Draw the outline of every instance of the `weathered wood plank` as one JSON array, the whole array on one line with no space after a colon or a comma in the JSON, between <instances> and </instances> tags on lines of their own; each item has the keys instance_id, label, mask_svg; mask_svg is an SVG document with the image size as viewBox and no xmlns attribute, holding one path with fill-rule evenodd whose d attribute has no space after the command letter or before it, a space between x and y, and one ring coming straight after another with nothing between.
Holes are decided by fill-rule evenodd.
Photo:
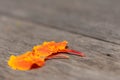
<instances>
[{"instance_id":1,"label":"weathered wood plank","mask_svg":"<svg viewBox=\"0 0 120 80\"><path fill-rule=\"evenodd\" d=\"M78 35L63 31L55 29L50 28L42 25L38 25L28 22L10 18L5 16L0 16L0 55L0 72L1 72L0 76L0 80L57 80L89 80L119 80L120 78L119 73L120 75L120 46L110 43L104 42L94 39L87 37L81 36L83 35ZM29 71L21 72L23 71L15 71L9 68L8 64L7 66L7 61L10 55L13 54L17 55L31 49L33 46L41 43L44 41L52 41L50 40L60 41L64 40L68 40L69 42L69 47L85 53L86 55L86 57L82 58L77 56L71 55L71 57L68 61L68 59L60 59L62 60L56 59L47 61L47 64L42 68Z\"/></svg>"},{"instance_id":2,"label":"weathered wood plank","mask_svg":"<svg viewBox=\"0 0 120 80\"><path fill-rule=\"evenodd\" d=\"M5 14L11 16L13 16L21 18L26 19L39 23L46 25L48 25L52 27L57 28L64 30L70 31L71 32L80 34L88 36L102 40L107 41L109 41L115 43L120 44L120 32L119 34L120 28L120 18L119 13L120 15L120 8L119 10L120 4L120 0L33 0L0 0L0 12L1 14Z\"/></svg>"}]
</instances>

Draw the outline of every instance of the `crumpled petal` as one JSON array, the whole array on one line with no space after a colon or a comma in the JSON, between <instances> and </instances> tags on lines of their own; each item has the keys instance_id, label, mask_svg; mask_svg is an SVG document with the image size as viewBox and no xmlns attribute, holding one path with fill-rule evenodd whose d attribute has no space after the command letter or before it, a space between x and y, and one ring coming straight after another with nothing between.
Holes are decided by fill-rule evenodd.
<instances>
[{"instance_id":1,"label":"crumpled petal","mask_svg":"<svg viewBox=\"0 0 120 80\"><path fill-rule=\"evenodd\" d=\"M58 54L61 52L66 53L64 52L69 53L81 56L86 56L82 53L74 50L68 49L67 48L67 43L69 42L65 41L59 42L58 43L54 41L50 41L52 42L45 42L41 45L34 46L32 50L33 51L29 51L21 55L16 56L12 55L11 54L9 61L8 59L8 64L11 68L12 66L12 69L19 70L29 70L35 68L42 67L45 63L46 60L54 58L69 58L69 57L63 54Z\"/></svg>"},{"instance_id":2,"label":"crumpled petal","mask_svg":"<svg viewBox=\"0 0 120 80\"><path fill-rule=\"evenodd\" d=\"M19 56L15 56L13 55L11 56L9 62L8 60L8 65L12 67L12 69L13 69L17 70L15 69L20 70L28 70L34 68L35 68L35 66L36 64L36 69L38 67L40 67L44 65L44 61L42 61L39 57L33 56L32 56L31 52L28 52L24 54Z\"/></svg>"}]
</instances>

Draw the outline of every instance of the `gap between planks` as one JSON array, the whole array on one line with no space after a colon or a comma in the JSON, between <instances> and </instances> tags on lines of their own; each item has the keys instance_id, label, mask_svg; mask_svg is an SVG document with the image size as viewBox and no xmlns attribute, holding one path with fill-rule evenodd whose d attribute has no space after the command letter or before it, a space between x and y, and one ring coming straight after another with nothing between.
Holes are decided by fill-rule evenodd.
<instances>
[{"instance_id":1,"label":"gap between planks","mask_svg":"<svg viewBox=\"0 0 120 80\"><path fill-rule=\"evenodd\" d=\"M11 14L4 12L0 12L0 16L8 17L9 18L13 18L19 20L26 21L24 22L35 24L40 25L51 28L64 31L77 35L81 35L85 37L91 38L105 42L113 44L120 45L120 44L113 41L110 41L99 38L92 36L87 35L82 33L80 33L73 31L69 31L65 29L57 27L56 27L49 25L45 24L41 22L36 21L25 18L21 17Z\"/></svg>"}]
</instances>

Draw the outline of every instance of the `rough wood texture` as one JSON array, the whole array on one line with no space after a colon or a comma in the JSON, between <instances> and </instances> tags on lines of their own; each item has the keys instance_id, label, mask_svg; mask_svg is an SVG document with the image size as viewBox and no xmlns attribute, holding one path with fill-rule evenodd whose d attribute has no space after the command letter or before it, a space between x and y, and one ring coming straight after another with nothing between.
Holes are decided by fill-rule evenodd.
<instances>
[{"instance_id":1,"label":"rough wood texture","mask_svg":"<svg viewBox=\"0 0 120 80\"><path fill-rule=\"evenodd\" d=\"M104 42L80 35L73 34L59 30L50 28L40 25L33 24L25 21L15 20L17 19L12 19L7 17L1 16L0 19L0 45L0 55L1 53L0 59L1 61L0 66L0 70L2 74L0 74L0 80L22 80L46 80L50 79L48 80L81 80L79 79L85 80L89 79L90 80L99 80L103 79L108 80L119 79L120 69L120 63L119 59L120 55L120 46L113 44ZM33 46L41 43L44 41L52 41L50 40L60 41L64 40L68 40L70 48L76 49L76 50L84 52L86 55L87 56L83 58L79 58L81 57L71 55L71 58L68 60L58 60L60 59L55 60L51 60L47 61L47 65L42 68L34 70L24 72L20 71L15 71L10 69L7 64L7 61L11 53L17 55L31 49Z\"/></svg>"},{"instance_id":2,"label":"rough wood texture","mask_svg":"<svg viewBox=\"0 0 120 80\"><path fill-rule=\"evenodd\" d=\"M50 27L52 27L75 33L81 34L87 36L98 39L108 42L112 42L118 44L120 44L120 32L119 34L120 29L119 24L120 26L120 15L119 17L120 11L120 0L33 0L0 0L0 12L1 14L5 14L11 16L18 17L24 19L25 19L41 24L47 25Z\"/></svg>"},{"instance_id":3,"label":"rough wood texture","mask_svg":"<svg viewBox=\"0 0 120 80\"><path fill-rule=\"evenodd\" d=\"M119 4L120 0L33 0L0 0L0 55L0 72L1 72L0 76L0 80L89 80L120 80L120 75L119 77L120 71L120 43L119 39L120 39L119 27L120 23L119 22L120 20L119 15L120 11L119 9L120 5ZM10 68L7 64L7 60L8 60L10 55L13 54L17 55L29 50L31 50L34 45L40 44L44 41L50 41L52 40L56 41L69 40L69 47L76 50L84 52L86 55L86 57L81 57L73 55L70 55L71 59L59 59L49 60L44 67L37 69L29 71L15 71Z\"/></svg>"}]
</instances>

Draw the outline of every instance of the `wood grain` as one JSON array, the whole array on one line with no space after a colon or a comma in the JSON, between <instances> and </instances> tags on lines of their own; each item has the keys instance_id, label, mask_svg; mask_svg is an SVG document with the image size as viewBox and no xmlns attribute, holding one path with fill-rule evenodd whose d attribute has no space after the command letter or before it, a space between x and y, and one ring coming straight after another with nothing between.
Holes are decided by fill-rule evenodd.
<instances>
[{"instance_id":1,"label":"wood grain","mask_svg":"<svg viewBox=\"0 0 120 80\"><path fill-rule=\"evenodd\" d=\"M100 40L113 43L120 44L120 32L119 34L120 29L119 24L120 26L120 18L119 13L120 15L120 8L119 10L120 4L120 0L33 0L0 0L0 13L9 16L16 17L21 19L25 19L36 23L41 24L48 25L46 26L52 27L66 31L68 31L74 33L79 34Z\"/></svg>"},{"instance_id":2,"label":"wood grain","mask_svg":"<svg viewBox=\"0 0 120 80\"><path fill-rule=\"evenodd\" d=\"M0 69L1 73L0 76L0 80L57 80L89 80L115 80L119 80L120 78L119 73L120 75L120 50L120 46L115 44L105 42L91 38L80 35L72 34L74 33L67 32L52 28L42 25L38 25L30 22L24 21L9 17L5 16L0 16L0 55L1 53L0 59L1 63L0 64ZM10 55L12 54L17 55L29 50L31 50L34 45L40 44L44 41L52 41L50 40L60 41L64 40L68 40L69 42L69 47L76 50L84 52L86 55L86 57L81 57L73 55L70 55L70 59L56 59L47 61L45 66L41 68L33 70L27 71L15 71L10 68L7 64L7 60L8 60Z\"/></svg>"},{"instance_id":3,"label":"wood grain","mask_svg":"<svg viewBox=\"0 0 120 80\"><path fill-rule=\"evenodd\" d=\"M0 62L0 80L89 80L120 80L120 75L119 77L120 71L120 32L119 34L120 28L120 11L119 6L120 0L33 0L0 0ZM40 44L45 41L52 41L52 40L56 41L60 41L67 40L69 43L69 48L84 52L86 55L86 57L81 57L73 55L69 55L71 59L55 59L47 61L45 66L41 68L33 70L27 71L17 71L13 70L7 65L7 61L11 54L18 55L32 49L33 46Z\"/></svg>"}]
</instances>

